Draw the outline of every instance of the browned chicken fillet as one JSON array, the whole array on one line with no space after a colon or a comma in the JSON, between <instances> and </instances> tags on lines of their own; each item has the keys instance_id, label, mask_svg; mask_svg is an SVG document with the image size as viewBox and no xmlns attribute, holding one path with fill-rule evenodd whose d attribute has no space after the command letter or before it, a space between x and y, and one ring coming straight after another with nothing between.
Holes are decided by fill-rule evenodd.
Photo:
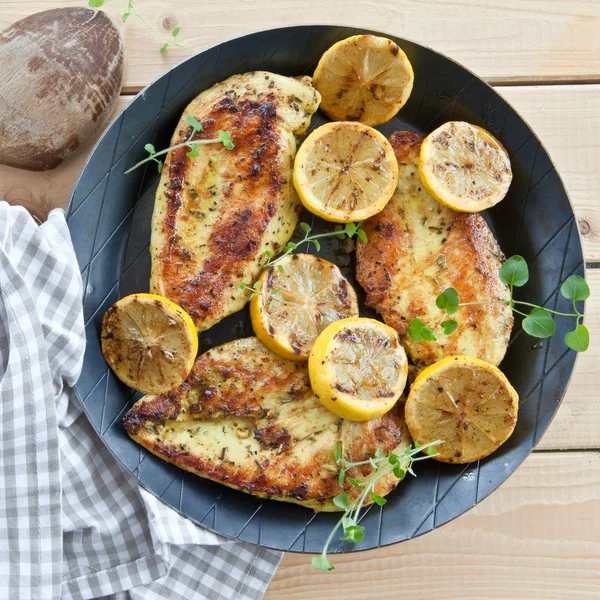
<instances>
[{"instance_id":1,"label":"browned chicken fillet","mask_svg":"<svg viewBox=\"0 0 600 600\"><path fill-rule=\"evenodd\" d=\"M228 131L236 148L229 150L219 143L198 146L199 157L188 158L189 147L178 148L168 154L157 191L153 216L151 246L152 267L150 288L152 292L162 295L177 303L189 313L199 331L206 330L228 315L241 309L249 298L248 292L238 288L241 282L253 282L259 274L265 261L265 249L276 254L293 234L301 207L292 182L293 163L296 151L296 136L305 132L321 100L308 77L297 79L259 71L234 76L202 93L186 108L172 138L172 146L187 140L192 132L185 118L192 116L203 125L203 130L194 136L194 140L217 138L220 131Z\"/></svg>"},{"instance_id":2,"label":"browned chicken fillet","mask_svg":"<svg viewBox=\"0 0 600 600\"><path fill-rule=\"evenodd\" d=\"M260 497L293 502L318 510L334 511L333 497L343 490L353 499L359 491L346 481L343 489L338 485L339 467L335 461L335 446L340 443L345 460L356 462L374 457L376 450L402 452L411 442L404 420L402 402L384 416L365 422L344 421L325 408L311 391L306 362L286 361L270 351L255 337L228 342L199 356L186 382L168 394L142 397L124 417L124 427L133 439L159 457L195 474ZM395 488L399 481L391 472L376 483L375 492L383 496ZM348 475L362 482L371 473L369 464L348 471Z\"/></svg>"},{"instance_id":3,"label":"browned chicken fillet","mask_svg":"<svg viewBox=\"0 0 600 600\"><path fill-rule=\"evenodd\" d=\"M458 329L448 337L439 332L436 342L413 342L407 332L410 321L418 317L432 329L440 329L440 322L448 317L435 305L436 297L448 287L455 287L461 302L481 302L510 299L508 288L499 280L498 273L504 257L493 235L483 218L477 214L459 213L440 204L421 185L418 167L420 147L424 137L411 132L396 132L390 138L399 166L399 179L396 191L382 212L367 220L363 226L368 238L368 244L358 243L356 278L367 294L366 304L379 312L387 323L398 331L409 356L419 366L427 365L447 356L458 354L476 357L498 365L504 357L513 323L512 310L504 304L463 306L451 317L459 323Z\"/></svg>"}]
</instances>

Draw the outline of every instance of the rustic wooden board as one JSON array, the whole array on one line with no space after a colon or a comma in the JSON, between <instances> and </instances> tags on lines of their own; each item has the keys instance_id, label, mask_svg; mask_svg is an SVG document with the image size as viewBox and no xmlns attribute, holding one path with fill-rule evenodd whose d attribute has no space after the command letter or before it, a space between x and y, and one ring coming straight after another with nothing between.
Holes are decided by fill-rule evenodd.
<instances>
[{"instance_id":1,"label":"rustic wooden board","mask_svg":"<svg viewBox=\"0 0 600 600\"><path fill-rule=\"evenodd\" d=\"M234 0L210 0L183 3L172 0L137 0L135 4L146 19L168 36L177 25L183 28L178 40L196 51L227 39L257 30L287 25L307 23L340 23L383 30L430 46L457 60L491 82L544 81L600 81L600 2L596 0L507 0L500 2L493 0L419 0L332 0L325 2L318 0L257 0L253 2ZM188 55L184 50L171 49L164 55L158 54L161 43L157 36L133 17L123 28L127 49L126 90L138 90ZM4 0L0 18L0 28L36 11L64 5L64 0ZM103 7L107 13L119 19L123 11L115 4ZM87 0L77 0L71 4L86 6Z\"/></svg>"},{"instance_id":2,"label":"rustic wooden board","mask_svg":"<svg viewBox=\"0 0 600 600\"><path fill-rule=\"evenodd\" d=\"M382 549L332 557L337 569L329 574L312 571L308 555L286 554L265 596L265 600L319 600L330 596L347 600L377 600L415 597L419 600L492 600L499 599L540 600L574 600L598 598L600 591L600 528L598 517L600 494L600 454L596 452L574 452L570 453L534 453L499 489L469 512L441 528L419 538Z\"/></svg>"}]
</instances>

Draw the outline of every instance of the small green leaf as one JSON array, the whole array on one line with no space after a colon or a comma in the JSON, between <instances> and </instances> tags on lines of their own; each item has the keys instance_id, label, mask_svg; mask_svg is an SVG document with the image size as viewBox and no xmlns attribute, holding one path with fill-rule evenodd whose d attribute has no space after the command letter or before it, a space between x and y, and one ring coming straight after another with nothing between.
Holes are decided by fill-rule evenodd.
<instances>
[{"instance_id":1,"label":"small green leaf","mask_svg":"<svg viewBox=\"0 0 600 600\"><path fill-rule=\"evenodd\" d=\"M293 242L289 242L285 245L284 250L286 251L290 250L294 250L297 248L297 244Z\"/></svg>"},{"instance_id":2,"label":"small green leaf","mask_svg":"<svg viewBox=\"0 0 600 600\"><path fill-rule=\"evenodd\" d=\"M383 455L383 450L381 448L377 448L375 452L375 458L381 458Z\"/></svg>"},{"instance_id":3,"label":"small green leaf","mask_svg":"<svg viewBox=\"0 0 600 600\"><path fill-rule=\"evenodd\" d=\"M162 172L163 164L163 162L159 160L158 162L157 160L158 172L160 173Z\"/></svg>"},{"instance_id":4,"label":"small green leaf","mask_svg":"<svg viewBox=\"0 0 600 600\"><path fill-rule=\"evenodd\" d=\"M441 323L441 326L443 330L445 335L449 335L453 333L457 328L459 323L455 320L446 320Z\"/></svg>"},{"instance_id":5,"label":"small green leaf","mask_svg":"<svg viewBox=\"0 0 600 600\"><path fill-rule=\"evenodd\" d=\"M88 5L89 7L94 8L98 8L104 5L105 0L89 0Z\"/></svg>"},{"instance_id":6,"label":"small green leaf","mask_svg":"<svg viewBox=\"0 0 600 600\"><path fill-rule=\"evenodd\" d=\"M337 225L336 227L335 225L334 232L335 234L338 239L345 239L344 229L343 229L341 225Z\"/></svg>"},{"instance_id":7,"label":"small green leaf","mask_svg":"<svg viewBox=\"0 0 600 600\"><path fill-rule=\"evenodd\" d=\"M397 478L401 479L405 477L406 473L401 467L400 465L395 465L393 469L393 473Z\"/></svg>"},{"instance_id":8,"label":"small green leaf","mask_svg":"<svg viewBox=\"0 0 600 600\"><path fill-rule=\"evenodd\" d=\"M124 12L122 16L122 22L125 23L129 17L131 13L127 12Z\"/></svg>"},{"instance_id":9,"label":"small green leaf","mask_svg":"<svg viewBox=\"0 0 600 600\"><path fill-rule=\"evenodd\" d=\"M230 136L229 132L225 131L219 131L219 141L223 143L223 145L229 150L231 150L235 147L230 138Z\"/></svg>"},{"instance_id":10,"label":"small green leaf","mask_svg":"<svg viewBox=\"0 0 600 600\"><path fill-rule=\"evenodd\" d=\"M362 490L363 487L356 479L349 477L346 479L356 488L360 490Z\"/></svg>"},{"instance_id":11,"label":"small green leaf","mask_svg":"<svg viewBox=\"0 0 600 600\"><path fill-rule=\"evenodd\" d=\"M335 452L335 462L338 463L340 462L342 454L342 449L340 444L337 444L335 447L334 454Z\"/></svg>"},{"instance_id":12,"label":"small green leaf","mask_svg":"<svg viewBox=\"0 0 600 600\"><path fill-rule=\"evenodd\" d=\"M459 304L459 296L457 291L453 288L448 288L436 298L436 306L440 309L445 310L448 315L452 315L458 310Z\"/></svg>"},{"instance_id":13,"label":"small green leaf","mask_svg":"<svg viewBox=\"0 0 600 600\"><path fill-rule=\"evenodd\" d=\"M345 226L344 230L346 234L349 238L352 238L355 234L357 230L357 224L355 223L346 223Z\"/></svg>"},{"instance_id":14,"label":"small green leaf","mask_svg":"<svg viewBox=\"0 0 600 600\"><path fill-rule=\"evenodd\" d=\"M391 452L390 452L388 456L388 461L391 465L395 465L399 464L400 460L398 456L395 454Z\"/></svg>"},{"instance_id":15,"label":"small green leaf","mask_svg":"<svg viewBox=\"0 0 600 600\"><path fill-rule=\"evenodd\" d=\"M427 341L436 341L436 338L433 332L425 325L421 319L415 317L410 323L409 327L408 332L411 338L414 342Z\"/></svg>"},{"instance_id":16,"label":"small green leaf","mask_svg":"<svg viewBox=\"0 0 600 600\"><path fill-rule=\"evenodd\" d=\"M169 46L169 44L168 42L164 44L160 49L161 54L164 54L167 50Z\"/></svg>"},{"instance_id":17,"label":"small green leaf","mask_svg":"<svg viewBox=\"0 0 600 600\"><path fill-rule=\"evenodd\" d=\"M348 495L345 493L341 493L337 495L333 498L334 505L335 504L338 508L344 509L348 508L350 505L350 501Z\"/></svg>"},{"instance_id":18,"label":"small green leaf","mask_svg":"<svg viewBox=\"0 0 600 600\"><path fill-rule=\"evenodd\" d=\"M178 36L181 30L181 28L180 26L176 26L172 33L172 37L175 38Z\"/></svg>"},{"instance_id":19,"label":"small green leaf","mask_svg":"<svg viewBox=\"0 0 600 600\"><path fill-rule=\"evenodd\" d=\"M155 148L152 143L147 143L144 147L146 151L150 154L154 154L155 152Z\"/></svg>"},{"instance_id":20,"label":"small green leaf","mask_svg":"<svg viewBox=\"0 0 600 600\"><path fill-rule=\"evenodd\" d=\"M538 307L533 309L529 315L522 322L522 326L526 333L534 337L541 338L546 338L550 337L555 333L556 327L551 315L546 309Z\"/></svg>"},{"instance_id":21,"label":"small green leaf","mask_svg":"<svg viewBox=\"0 0 600 600\"><path fill-rule=\"evenodd\" d=\"M239 289L243 290L247 288L247 283L243 282L241 282L238 287Z\"/></svg>"},{"instance_id":22,"label":"small green leaf","mask_svg":"<svg viewBox=\"0 0 600 600\"><path fill-rule=\"evenodd\" d=\"M369 495L373 502L379 506L383 506L387 501L386 499L380 496L374 492L369 492Z\"/></svg>"},{"instance_id":23,"label":"small green leaf","mask_svg":"<svg viewBox=\"0 0 600 600\"><path fill-rule=\"evenodd\" d=\"M351 542L358 543L363 540L364 536L364 526L356 525L352 525L345 528L344 531L344 537L340 538L344 541L348 541Z\"/></svg>"},{"instance_id":24,"label":"small green leaf","mask_svg":"<svg viewBox=\"0 0 600 600\"><path fill-rule=\"evenodd\" d=\"M199 156L199 152L197 148L197 144L193 143L190 144L191 150L185 154L190 158L195 158Z\"/></svg>"},{"instance_id":25,"label":"small green leaf","mask_svg":"<svg viewBox=\"0 0 600 600\"><path fill-rule=\"evenodd\" d=\"M583 352L587 350L589 346L589 342L590 338L588 329L583 325L579 324L574 331L569 332L565 334L564 339L565 344L570 348L578 352Z\"/></svg>"},{"instance_id":26,"label":"small green leaf","mask_svg":"<svg viewBox=\"0 0 600 600\"><path fill-rule=\"evenodd\" d=\"M284 268L280 263L279 265L278 263L277 268L280 273L283 273L284 272Z\"/></svg>"},{"instance_id":27,"label":"small green leaf","mask_svg":"<svg viewBox=\"0 0 600 600\"><path fill-rule=\"evenodd\" d=\"M202 131L203 127L201 123L191 115L187 115L186 120L187 124L193 128L194 132L198 132Z\"/></svg>"},{"instance_id":28,"label":"small green leaf","mask_svg":"<svg viewBox=\"0 0 600 600\"><path fill-rule=\"evenodd\" d=\"M271 251L267 250L265 250L264 253L266 257L270 260L273 258L273 253Z\"/></svg>"},{"instance_id":29,"label":"small green leaf","mask_svg":"<svg viewBox=\"0 0 600 600\"><path fill-rule=\"evenodd\" d=\"M261 283L260 279L253 283L252 288L256 290L257 289L260 287Z\"/></svg>"},{"instance_id":30,"label":"small green leaf","mask_svg":"<svg viewBox=\"0 0 600 600\"><path fill-rule=\"evenodd\" d=\"M561 294L566 298L571 299L576 302L586 300L590 295L590 290L588 285L584 278L583 278L578 275L572 275L564 281L560 289Z\"/></svg>"},{"instance_id":31,"label":"small green leaf","mask_svg":"<svg viewBox=\"0 0 600 600\"><path fill-rule=\"evenodd\" d=\"M305 222L301 222L299 225L302 230L307 234L310 233L312 228L306 223Z\"/></svg>"},{"instance_id":32,"label":"small green leaf","mask_svg":"<svg viewBox=\"0 0 600 600\"><path fill-rule=\"evenodd\" d=\"M518 255L515 255L506 260L506 261L499 270L499 278L503 283L512 287L522 287L529 280L529 272L527 264L524 258Z\"/></svg>"},{"instance_id":33,"label":"small green leaf","mask_svg":"<svg viewBox=\"0 0 600 600\"><path fill-rule=\"evenodd\" d=\"M344 484L344 482L346 474L346 469L341 469L338 476L338 483L341 488Z\"/></svg>"},{"instance_id":34,"label":"small green leaf","mask_svg":"<svg viewBox=\"0 0 600 600\"><path fill-rule=\"evenodd\" d=\"M360 241L366 244L367 242L368 244L368 238L366 233L362 228L357 230L357 235Z\"/></svg>"},{"instance_id":35,"label":"small green leaf","mask_svg":"<svg viewBox=\"0 0 600 600\"><path fill-rule=\"evenodd\" d=\"M318 240L314 239L316 240L312 240L312 242L314 245L317 252L319 252L321 248L321 246Z\"/></svg>"},{"instance_id":36,"label":"small green leaf","mask_svg":"<svg viewBox=\"0 0 600 600\"><path fill-rule=\"evenodd\" d=\"M330 572L335 568L324 555L320 555L312 558L312 566L314 569L321 570L326 572Z\"/></svg>"}]
</instances>

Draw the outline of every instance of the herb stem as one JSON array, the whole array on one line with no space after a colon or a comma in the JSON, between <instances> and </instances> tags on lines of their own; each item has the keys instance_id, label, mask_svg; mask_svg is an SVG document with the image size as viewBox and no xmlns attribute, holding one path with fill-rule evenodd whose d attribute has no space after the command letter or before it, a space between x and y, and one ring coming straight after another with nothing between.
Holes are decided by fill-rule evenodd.
<instances>
[{"instance_id":1,"label":"herb stem","mask_svg":"<svg viewBox=\"0 0 600 600\"><path fill-rule=\"evenodd\" d=\"M192 143L194 146L199 145L205 145L215 143L219 143L221 140L218 138L194 141L192 142L190 138L185 141L180 143L158 152L152 154L146 158L137 163L133 166L124 172L126 175L140 166L155 159L157 156L161 156L169 152L182 147L188 147L192 148Z\"/></svg>"},{"instance_id":2,"label":"herb stem","mask_svg":"<svg viewBox=\"0 0 600 600\"><path fill-rule=\"evenodd\" d=\"M509 303L508 301L498 300L494 300L496 301L475 302L473 302L459 303L459 307L465 306L476 305L480 305L499 304L503 304L508 305Z\"/></svg>"},{"instance_id":3,"label":"herb stem","mask_svg":"<svg viewBox=\"0 0 600 600\"><path fill-rule=\"evenodd\" d=\"M132 3L128 6L123 4L117 0L112 1L129 13L134 15L164 41L170 45L178 47L187 51L191 53L195 53L195 50L178 43L172 38L168 38L148 21L140 14Z\"/></svg>"},{"instance_id":4,"label":"herb stem","mask_svg":"<svg viewBox=\"0 0 600 600\"><path fill-rule=\"evenodd\" d=\"M575 317L580 316L580 313L566 313L557 311L526 302L523 301L513 300L513 304L523 305L535 308L544 308L548 312L558 315L563 316L570 316Z\"/></svg>"}]
</instances>

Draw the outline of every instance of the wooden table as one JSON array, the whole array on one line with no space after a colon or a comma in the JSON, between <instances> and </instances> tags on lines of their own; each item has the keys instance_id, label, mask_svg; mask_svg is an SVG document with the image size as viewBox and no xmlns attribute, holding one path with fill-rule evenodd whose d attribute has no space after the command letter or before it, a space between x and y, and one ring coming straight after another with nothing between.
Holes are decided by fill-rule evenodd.
<instances>
[{"instance_id":1,"label":"wooden table","mask_svg":"<svg viewBox=\"0 0 600 600\"><path fill-rule=\"evenodd\" d=\"M448 525L412 541L374 551L336 557L337 570L328 575L311 571L307 555L286 554L265 598L272 600L320 599L329 595L345 600L413 597L423 600L600 598L600 317L588 319L592 340L590 350L578 358L575 373L560 411L534 453L501 488L468 513ZM167 33L180 24L183 43L199 50L230 37L263 28L313 22L340 23L379 29L415 40L449 55L494 85L535 129L555 161L570 195L584 241L592 297L587 306L589 312L600 311L600 267L600 236L600 0L364 0L258 0L250 3L237 0L176 1L172 0L138 0L135 5L153 24ZM65 205L86 156L82 155L51 172L31 173L0 166L0 197L14 204L23 204L42 219L50 208ZM125 84L118 108L122 109L136 92L187 55L183 51L171 50L161 56L157 37L133 18L123 28L127 49ZM84 0L0 0L0 28L36 11L68 4L88 5ZM105 11L118 18L118 7L108 5Z\"/></svg>"}]
</instances>

